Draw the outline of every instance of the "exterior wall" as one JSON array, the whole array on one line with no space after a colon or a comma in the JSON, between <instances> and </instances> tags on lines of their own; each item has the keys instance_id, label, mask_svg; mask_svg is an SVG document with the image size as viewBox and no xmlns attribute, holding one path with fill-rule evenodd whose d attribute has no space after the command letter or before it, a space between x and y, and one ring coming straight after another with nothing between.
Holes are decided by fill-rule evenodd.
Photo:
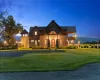
<instances>
[{"instance_id":1,"label":"exterior wall","mask_svg":"<svg viewBox=\"0 0 100 80\"><path fill-rule=\"evenodd\" d=\"M66 35L58 35L58 40L59 40L59 47L62 47L67 45L67 36ZM40 36L40 45L41 47L47 47L47 44L48 42L47 41L48 41L48 35L42 35ZM49 35L49 40L50 40L50 47L52 47L52 39L55 40L55 44L54 44L56 48L56 40L57 40L57 35ZM47 40L47 41L46 40Z\"/></svg>"},{"instance_id":2,"label":"exterior wall","mask_svg":"<svg viewBox=\"0 0 100 80\"><path fill-rule=\"evenodd\" d=\"M35 46L39 46L40 42L39 43L40 38L39 31L38 27L34 27L34 28L32 32L32 36L29 37L29 41L30 47ZM37 41L37 45L35 45L35 41ZM37 33L37 35L35 35L35 30Z\"/></svg>"},{"instance_id":3,"label":"exterior wall","mask_svg":"<svg viewBox=\"0 0 100 80\"><path fill-rule=\"evenodd\" d=\"M47 43L44 42L47 40L48 40L48 35L41 35L40 38L40 47L45 47L46 48L47 47Z\"/></svg>"},{"instance_id":4,"label":"exterior wall","mask_svg":"<svg viewBox=\"0 0 100 80\"><path fill-rule=\"evenodd\" d=\"M29 48L29 37L27 36L22 36L21 39L21 46L23 46L25 48Z\"/></svg>"},{"instance_id":5,"label":"exterior wall","mask_svg":"<svg viewBox=\"0 0 100 80\"><path fill-rule=\"evenodd\" d=\"M58 35L59 43L59 47L62 47L68 45L67 40L67 36L65 35Z\"/></svg>"}]
</instances>

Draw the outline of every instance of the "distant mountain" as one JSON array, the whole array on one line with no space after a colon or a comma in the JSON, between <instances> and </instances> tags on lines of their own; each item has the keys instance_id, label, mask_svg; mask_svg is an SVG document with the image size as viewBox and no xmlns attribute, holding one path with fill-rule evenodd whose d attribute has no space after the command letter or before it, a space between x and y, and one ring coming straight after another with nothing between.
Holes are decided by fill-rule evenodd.
<instances>
[{"instance_id":1,"label":"distant mountain","mask_svg":"<svg viewBox=\"0 0 100 80\"><path fill-rule=\"evenodd\" d=\"M17 41L21 40L21 36L15 36L15 38Z\"/></svg>"},{"instance_id":2,"label":"distant mountain","mask_svg":"<svg viewBox=\"0 0 100 80\"><path fill-rule=\"evenodd\" d=\"M76 44L79 40L82 44L83 43L89 41L89 42L94 41L100 40L100 38L94 38L82 37L77 37L75 41Z\"/></svg>"},{"instance_id":3,"label":"distant mountain","mask_svg":"<svg viewBox=\"0 0 100 80\"><path fill-rule=\"evenodd\" d=\"M100 38L94 38L82 37L77 37L75 41L76 44L79 40L82 44L83 43L89 41L89 42L94 41L100 40ZM15 36L16 40L21 40L21 37L19 36Z\"/></svg>"}]
</instances>

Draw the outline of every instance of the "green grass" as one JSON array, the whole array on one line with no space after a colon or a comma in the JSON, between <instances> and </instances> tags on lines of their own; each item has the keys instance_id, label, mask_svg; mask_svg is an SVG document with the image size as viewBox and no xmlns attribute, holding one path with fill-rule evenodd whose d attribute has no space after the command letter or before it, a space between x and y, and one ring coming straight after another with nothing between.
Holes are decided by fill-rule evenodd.
<instances>
[{"instance_id":1,"label":"green grass","mask_svg":"<svg viewBox=\"0 0 100 80\"><path fill-rule=\"evenodd\" d=\"M100 50L98 49L69 49L64 52L59 52L45 53L47 52L43 53L37 53L33 52L32 54L27 54L21 57L11 57L13 58L9 57L11 58L3 57L5 58L0 58L0 72L6 72L21 71L54 71L58 70L56 71L61 70L74 70L88 63L99 62L100 62Z\"/></svg>"}]
</instances>

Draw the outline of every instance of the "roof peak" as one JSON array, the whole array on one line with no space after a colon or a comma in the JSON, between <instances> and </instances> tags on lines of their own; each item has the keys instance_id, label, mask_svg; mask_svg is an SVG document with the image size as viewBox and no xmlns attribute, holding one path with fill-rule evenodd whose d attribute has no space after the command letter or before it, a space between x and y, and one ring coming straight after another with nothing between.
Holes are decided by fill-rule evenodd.
<instances>
[{"instance_id":1,"label":"roof peak","mask_svg":"<svg viewBox=\"0 0 100 80\"><path fill-rule=\"evenodd\" d=\"M55 22L55 20L52 20L52 22Z\"/></svg>"},{"instance_id":2,"label":"roof peak","mask_svg":"<svg viewBox=\"0 0 100 80\"><path fill-rule=\"evenodd\" d=\"M25 28L21 33L22 34L28 34L28 32Z\"/></svg>"}]
</instances>

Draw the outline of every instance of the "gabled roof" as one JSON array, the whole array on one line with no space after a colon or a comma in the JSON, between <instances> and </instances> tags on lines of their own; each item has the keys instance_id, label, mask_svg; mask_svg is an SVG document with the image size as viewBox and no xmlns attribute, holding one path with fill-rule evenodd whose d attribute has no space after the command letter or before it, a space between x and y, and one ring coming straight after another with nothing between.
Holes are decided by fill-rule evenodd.
<instances>
[{"instance_id":1,"label":"gabled roof","mask_svg":"<svg viewBox=\"0 0 100 80\"><path fill-rule=\"evenodd\" d=\"M30 37L32 35L32 31L34 27L30 27L29 33Z\"/></svg>"},{"instance_id":2,"label":"gabled roof","mask_svg":"<svg viewBox=\"0 0 100 80\"><path fill-rule=\"evenodd\" d=\"M54 25L60 28L59 25L54 21L56 20L52 20L47 26L48 27L54 27Z\"/></svg>"},{"instance_id":3,"label":"gabled roof","mask_svg":"<svg viewBox=\"0 0 100 80\"><path fill-rule=\"evenodd\" d=\"M68 32L66 33L75 33L76 31L76 27L74 26L62 26L60 27Z\"/></svg>"},{"instance_id":4,"label":"gabled roof","mask_svg":"<svg viewBox=\"0 0 100 80\"><path fill-rule=\"evenodd\" d=\"M27 30L24 29L20 34L28 34Z\"/></svg>"},{"instance_id":5,"label":"gabled roof","mask_svg":"<svg viewBox=\"0 0 100 80\"><path fill-rule=\"evenodd\" d=\"M40 34L49 33L52 31L56 31L58 33L66 33L64 34L71 33L75 33L76 31L76 27L74 26L60 26L53 20L46 26L40 26L30 27L29 35L31 36L32 34L32 30L33 32L34 28L38 28L38 29L40 32Z\"/></svg>"},{"instance_id":6,"label":"gabled roof","mask_svg":"<svg viewBox=\"0 0 100 80\"><path fill-rule=\"evenodd\" d=\"M59 33L63 30L62 29L55 21L56 20L52 20L48 25L46 28L46 31L50 32L49 33L53 30L57 32L55 33Z\"/></svg>"}]
</instances>

